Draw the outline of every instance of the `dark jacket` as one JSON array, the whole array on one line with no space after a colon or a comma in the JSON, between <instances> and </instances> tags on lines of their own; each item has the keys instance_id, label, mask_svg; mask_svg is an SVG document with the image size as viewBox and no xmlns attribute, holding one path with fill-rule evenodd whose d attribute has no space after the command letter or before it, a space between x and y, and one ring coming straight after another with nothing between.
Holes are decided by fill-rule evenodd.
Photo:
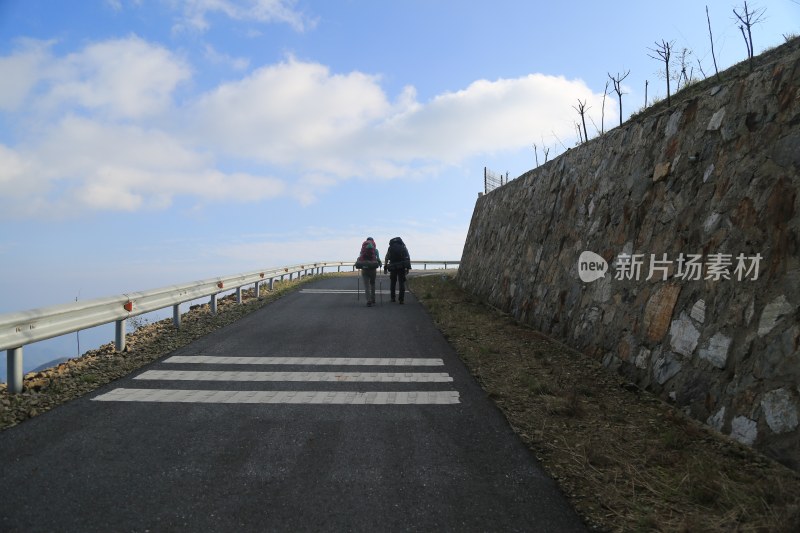
<instances>
[{"instance_id":1,"label":"dark jacket","mask_svg":"<svg viewBox=\"0 0 800 533\"><path fill-rule=\"evenodd\" d=\"M410 256L407 248L400 237L396 237L390 240L388 250L385 257L385 261L388 269L393 271L402 269L411 270Z\"/></svg>"}]
</instances>

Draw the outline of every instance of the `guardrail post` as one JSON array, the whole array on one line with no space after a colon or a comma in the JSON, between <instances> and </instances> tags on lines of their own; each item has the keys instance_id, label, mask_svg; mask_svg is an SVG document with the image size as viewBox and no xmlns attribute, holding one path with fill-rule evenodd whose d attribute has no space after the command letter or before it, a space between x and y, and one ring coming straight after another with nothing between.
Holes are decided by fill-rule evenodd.
<instances>
[{"instance_id":1,"label":"guardrail post","mask_svg":"<svg viewBox=\"0 0 800 533\"><path fill-rule=\"evenodd\" d=\"M269 290L272 291L273 291L274 284L275 278L270 278L269 281Z\"/></svg>"},{"instance_id":2,"label":"guardrail post","mask_svg":"<svg viewBox=\"0 0 800 533\"><path fill-rule=\"evenodd\" d=\"M180 329L181 323L181 321L180 304L177 304L173 305L173 324L176 329Z\"/></svg>"},{"instance_id":3,"label":"guardrail post","mask_svg":"<svg viewBox=\"0 0 800 533\"><path fill-rule=\"evenodd\" d=\"M7 350L7 390L13 394L18 394L22 392L23 388L23 347L18 347Z\"/></svg>"},{"instance_id":4,"label":"guardrail post","mask_svg":"<svg viewBox=\"0 0 800 533\"><path fill-rule=\"evenodd\" d=\"M257 282L255 283L254 292L255 298L260 298L260 286L261 282Z\"/></svg>"},{"instance_id":5,"label":"guardrail post","mask_svg":"<svg viewBox=\"0 0 800 533\"><path fill-rule=\"evenodd\" d=\"M126 347L125 331L126 327L126 319L116 320L115 333L115 342L116 350L120 352L124 351Z\"/></svg>"},{"instance_id":6,"label":"guardrail post","mask_svg":"<svg viewBox=\"0 0 800 533\"><path fill-rule=\"evenodd\" d=\"M241 287L237 287L236 292L237 304L242 304L242 289Z\"/></svg>"},{"instance_id":7,"label":"guardrail post","mask_svg":"<svg viewBox=\"0 0 800 533\"><path fill-rule=\"evenodd\" d=\"M337 266L337 273L340 273L341 271L341 265Z\"/></svg>"},{"instance_id":8,"label":"guardrail post","mask_svg":"<svg viewBox=\"0 0 800 533\"><path fill-rule=\"evenodd\" d=\"M211 295L209 304L211 309L211 313L215 315L216 313L217 315L217 294L212 294L214 295Z\"/></svg>"}]
</instances>

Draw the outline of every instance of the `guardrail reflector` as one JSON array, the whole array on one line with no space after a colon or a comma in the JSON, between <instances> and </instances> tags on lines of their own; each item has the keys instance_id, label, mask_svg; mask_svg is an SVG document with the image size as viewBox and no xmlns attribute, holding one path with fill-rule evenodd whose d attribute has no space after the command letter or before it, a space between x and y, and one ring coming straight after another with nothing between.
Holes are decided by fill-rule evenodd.
<instances>
[{"instance_id":1,"label":"guardrail reflector","mask_svg":"<svg viewBox=\"0 0 800 533\"><path fill-rule=\"evenodd\" d=\"M124 309L129 312L131 312L133 308L133 302L129 300L124 304L123 305Z\"/></svg>"}]
</instances>

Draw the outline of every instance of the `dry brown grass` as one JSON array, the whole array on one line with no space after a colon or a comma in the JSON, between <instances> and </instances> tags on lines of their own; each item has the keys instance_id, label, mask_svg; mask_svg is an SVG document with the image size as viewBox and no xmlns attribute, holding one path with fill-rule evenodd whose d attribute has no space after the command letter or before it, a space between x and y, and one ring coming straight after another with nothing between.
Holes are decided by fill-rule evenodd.
<instances>
[{"instance_id":1,"label":"dry brown grass","mask_svg":"<svg viewBox=\"0 0 800 533\"><path fill-rule=\"evenodd\" d=\"M410 288L428 310L437 325L490 396L500 408L516 432L534 452L590 526L608 531L728 531L779 532L800 531L800 475L682 415L679 411L648 392L639 390L591 359L515 321L467 295L448 277L436 275L410 279Z\"/></svg>"}]
</instances>

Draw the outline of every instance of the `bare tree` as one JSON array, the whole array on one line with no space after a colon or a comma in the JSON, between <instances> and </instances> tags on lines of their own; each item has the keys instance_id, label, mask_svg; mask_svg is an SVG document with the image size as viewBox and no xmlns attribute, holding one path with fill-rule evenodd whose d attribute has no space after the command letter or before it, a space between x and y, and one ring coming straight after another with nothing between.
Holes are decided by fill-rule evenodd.
<instances>
[{"instance_id":1,"label":"bare tree","mask_svg":"<svg viewBox=\"0 0 800 533\"><path fill-rule=\"evenodd\" d=\"M585 99L582 103L579 99L578 102L578 107L572 106L580 115L583 127L583 135L584 141L588 141L588 134L586 126L585 115L586 110L590 109L590 107L586 107L587 102ZM579 132L580 134L580 127Z\"/></svg>"},{"instance_id":2,"label":"bare tree","mask_svg":"<svg viewBox=\"0 0 800 533\"><path fill-rule=\"evenodd\" d=\"M697 58L698 67L700 72L703 77L704 80L707 76L703 69L702 64L699 58Z\"/></svg>"},{"instance_id":3,"label":"bare tree","mask_svg":"<svg viewBox=\"0 0 800 533\"><path fill-rule=\"evenodd\" d=\"M609 81L607 80L606 80L603 97L602 103L601 114L601 122L600 134L601 136L604 132L604 110L605 102L608 91L608 85Z\"/></svg>"},{"instance_id":4,"label":"bare tree","mask_svg":"<svg viewBox=\"0 0 800 533\"><path fill-rule=\"evenodd\" d=\"M671 105L670 78L669 62L672 48L674 45L674 41L668 42L662 39L661 43L655 42L656 48L651 50L658 56L649 55L650 58L663 61L665 65L665 74L667 86L667 106Z\"/></svg>"},{"instance_id":5,"label":"bare tree","mask_svg":"<svg viewBox=\"0 0 800 533\"><path fill-rule=\"evenodd\" d=\"M555 133L555 132L551 130L551 132L553 136L564 149L564 150L568 150L569 148L565 145L563 143L560 139Z\"/></svg>"},{"instance_id":6,"label":"bare tree","mask_svg":"<svg viewBox=\"0 0 800 533\"><path fill-rule=\"evenodd\" d=\"M616 78L609 73L607 73L613 84L614 90L617 93L619 101L619 113L620 127L622 124L622 95L627 93L623 93L621 89L621 84L624 79L630 74L630 69L623 75L617 74Z\"/></svg>"},{"instance_id":7,"label":"bare tree","mask_svg":"<svg viewBox=\"0 0 800 533\"><path fill-rule=\"evenodd\" d=\"M645 80L645 90L644 107L646 108L648 104L648 90L649 80Z\"/></svg>"},{"instance_id":8,"label":"bare tree","mask_svg":"<svg viewBox=\"0 0 800 533\"><path fill-rule=\"evenodd\" d=\"M709 35L711 43L711 47L712 57L715 69L715 71L718 81L722 81L721 80L717 65L714 48L713 36L711 28L709 10L706 4L707 23L708 22Z\"/></svg>"},{"instance_id":9,"label":"bare tree","mask_svg":"<svg viewBox=\"0 0 800 533\"><path fill-rule=\"evenodd\" d=\"M546 164L548 160L549 150L550 150L546 145L542 136L543 151L544 153L544 163Z\"/></svg>"},{"instance_id":10,"label":"bare tree","mask_svg":"<svg viewBox=\"0 0 800 533\"><path fill-rule=\"evenodd\" d=\"M535 155L536 167L540 166L539 165L538 155L538 151L536 143L533 143L533 146Z\"/></svg>"},{"instance_id":11,"label":"bare tree","mask_svg":"<svg viewBox=\"0 0 800 533\"><path fill-rule=\"evenodd\" d=\"M676 77L677 81L676 92L680 91L681 82L683 82L684 87L691 83L694 79L693 72L693 68L688 67L687 60L688 56L691 56L692 52L686 48L683 48L680 56L680 70L677 72Z\"/></svg>"},{"instance_id":12,"label":"bare tree","mask_svg":"<svg viewBox=\"0 0 800 533\"><path fill-rule=\"evenodd\" d=\"M589 115L589 119L593 125L594 128L598 135L602 134L601 133L601 130L599 129L591 116L592 115Z\"/></svg>"},{"instance_id":13,"label":"bare tree","mask_svg":"<svg viewBox=\"0 0 800 533\"><path fill-rule=\"evenodd\" d=\"M752 26L763 21L763 16L767 8L749 10L746 0L743 3L743 12L740 14L735 8L733 9L734 15L738 18L741 23L739 27L746 44L750 68L752 71L754 52L752 37Z\"/></svg>"},{"instance_id":14,"label":"bare tree","mask_svg":"<svg viewBox=\"0 0 800 533\"><path fill-rule=\"evenodd\" d=\"M574 125L579 138L578 142L576 142L576 146L584 142L584 140L580 125L578 122L575 122Z\"/></svg>"}]
</instances>

